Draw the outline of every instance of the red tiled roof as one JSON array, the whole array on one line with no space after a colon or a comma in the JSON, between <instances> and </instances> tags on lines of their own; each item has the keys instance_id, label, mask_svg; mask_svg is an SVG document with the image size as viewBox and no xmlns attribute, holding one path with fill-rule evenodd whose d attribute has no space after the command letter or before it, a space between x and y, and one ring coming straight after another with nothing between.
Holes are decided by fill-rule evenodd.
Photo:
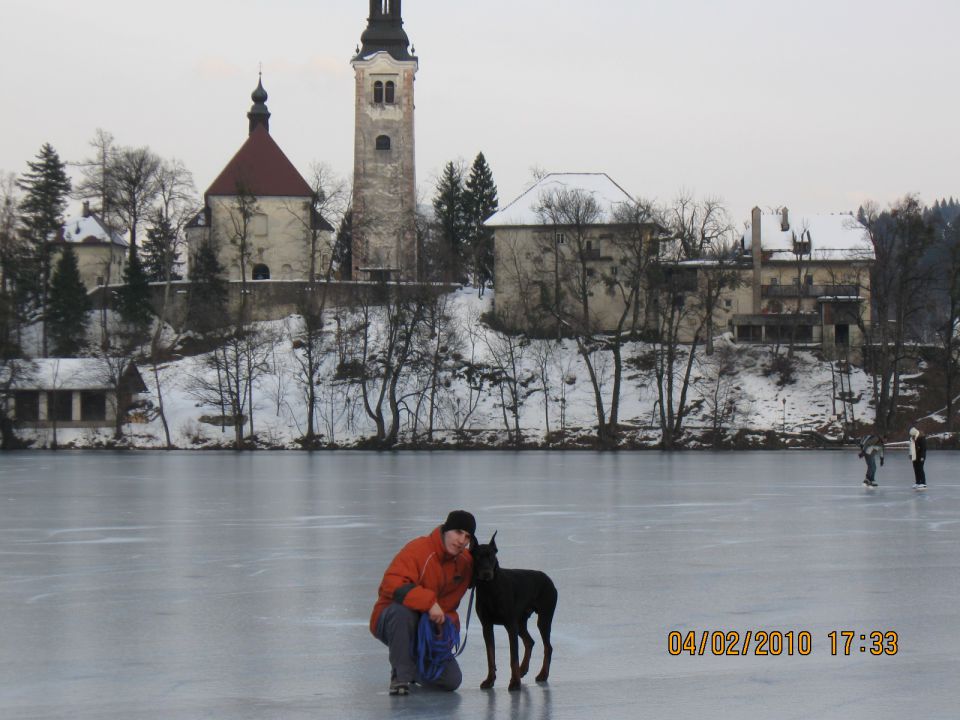
<instances>
[{"instance_id":1,"label":"red tiled roof","mask_svg":"<svg viewBox=\"0 0 960 720\"><path fill-rule=\"evenodd\" d=\"M220 174L206 191L206 195L232 196L237 194L238 185L243 187L254 196L283 196L308 197L313 194L310 187L263 126L258 125Z\"/></svg>"}]
</instances>

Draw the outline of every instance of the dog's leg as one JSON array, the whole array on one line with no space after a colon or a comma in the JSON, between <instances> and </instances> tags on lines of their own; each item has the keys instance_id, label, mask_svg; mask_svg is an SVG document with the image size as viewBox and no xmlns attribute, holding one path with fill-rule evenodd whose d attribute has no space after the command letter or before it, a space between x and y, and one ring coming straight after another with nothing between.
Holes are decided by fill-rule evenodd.
<instances>
[{"instance_id":1,"label":"dog's leg","mask_svg":"<svg viewBox=\"0 0 960 720\"><path fill-rule=\"evenodd\" d=\"M505 626L507 630L509 638L510 659L511 667L511 678L508 687L508 691L515 691L520 689L521 685L521 677L519 663L519 654L518 623L515 619L513 622Z\"/></svg>"},{"instance_id":2,"label":"dog's leg","mask_svg":"<svg viewBox=\"0 0 960 720\"><path fill-rule=\"evenodd\" d=\"M536 682L545 682L548 680L553 649L550 638L552 626L552 622L556 607L557 599L557 593L555 587L551 587L547 599L546 606L542 608L538 615L537 625L543 642L544 659L542 668L539 674L535 677Z\"/></svg>"},{"instance_id":3,"label":"dog's leg","mask_svg":"<svg viewBox=\"0 0 960 720\"><path fill-rule=\"evenodd\" d=\"M495 651L494 628L493 624L488 624L484 623L482 627L487 656L488 672L486 679L480 685L481 689L489 689L493 687L496 679Z\"/></svg>"},{"instance_id":4,"label":"dog's leg","mask_svg":"<svg viewBox=\"0 0 960 720\"><path fill-rule=\"evenodd\" d=\"M523 658L520 664L519 672L521 677L525 677L528 672L532 650L535 644L527 628L527 622L528 618L524 618L520 620L519 629L519 635L523 642L524 646L524 653Z\"/></svg>"}]
</instances>

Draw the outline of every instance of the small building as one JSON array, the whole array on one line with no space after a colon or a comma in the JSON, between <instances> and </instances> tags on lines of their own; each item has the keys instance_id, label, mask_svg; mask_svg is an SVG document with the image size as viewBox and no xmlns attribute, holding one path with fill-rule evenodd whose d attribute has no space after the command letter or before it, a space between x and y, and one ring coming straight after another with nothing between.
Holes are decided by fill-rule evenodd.
<instances>
[{"instance_id":1,"label":"small building","mask_svg":"<svg viewBox=\"0 0 960 720\"><path fill-rule=\"evenodd\" d=\"M58 237L51 246L56 256L68 245L73 249L77 257L80 278L87 290L92 291L98 287L121 282L128 255L128 244L118 232L111 230L99 215L90 209L89 202L84 200L82 214L78 217L70 218L64 223Z\"/></svg>"},{"instance_id":2,"label":"small building","mask_svg":"<svg viewBox=\"0 0 960 720\"><path fill-rule=\"evenodd\" d=\"M6 391L8 412L18 426L26 428L47 428L55 426L61 428L108 427L115 426L118 411L124 413L136 394L146 392L147 388L136 366L131 363L123 372L119 382L112 380L110 370L102 360L94 358L46 358L25 362Z\"/></svg>"}]
</instances>

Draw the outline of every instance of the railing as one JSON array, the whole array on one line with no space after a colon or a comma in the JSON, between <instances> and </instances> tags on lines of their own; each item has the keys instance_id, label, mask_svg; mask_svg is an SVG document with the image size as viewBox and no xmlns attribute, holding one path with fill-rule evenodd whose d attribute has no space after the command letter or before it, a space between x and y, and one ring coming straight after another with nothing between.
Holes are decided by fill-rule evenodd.
<instances>
[{"instance_id":1,"label":"railing","mask_svg":"<svg viewBox=\"0 0 960 720\"><path fill-rule=\"evenodd\" d=\"M799 285L794 283L781 285L763 285L761 289L762 297L810 297L833 296L859 296L860 292L859 286L842 284L830 285L809 285L803 284Z\"/></svg>"}]
</instances>

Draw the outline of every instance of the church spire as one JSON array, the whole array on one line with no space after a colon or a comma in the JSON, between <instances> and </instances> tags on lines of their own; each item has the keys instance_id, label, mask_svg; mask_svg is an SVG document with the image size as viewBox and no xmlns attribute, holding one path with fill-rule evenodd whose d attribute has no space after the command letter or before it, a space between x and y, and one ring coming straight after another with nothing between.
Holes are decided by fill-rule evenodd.
<instances>
[{"instance_id":1,"label":"church spire","mask_svg":"<svg viewBox=\"0 0 960 720\"><path fill-rule=\"evenodd\" d=\"M395 60L410 60L415 58L408 50L409 40L403 28L401 5L401 0L370 0L370 13L368 19L368 25L361 37L361 48L356 59L362 59L380 51L388 52Z\"/></svg>"},{"instance_id":2,"label":"church spire","mask_svg":"<svg viewBox=\"0 0 960 720\"><path fill-rule=\"evenodd\" d=\"M257 126L262 125L269 133L269 119L271 114L267 108L266 103L268 96L262 84L262 71L259 78L257 87L250 96L254 103L247 115L249 122L249 133L252 134Z\"/></svg>"}]
</instances>

